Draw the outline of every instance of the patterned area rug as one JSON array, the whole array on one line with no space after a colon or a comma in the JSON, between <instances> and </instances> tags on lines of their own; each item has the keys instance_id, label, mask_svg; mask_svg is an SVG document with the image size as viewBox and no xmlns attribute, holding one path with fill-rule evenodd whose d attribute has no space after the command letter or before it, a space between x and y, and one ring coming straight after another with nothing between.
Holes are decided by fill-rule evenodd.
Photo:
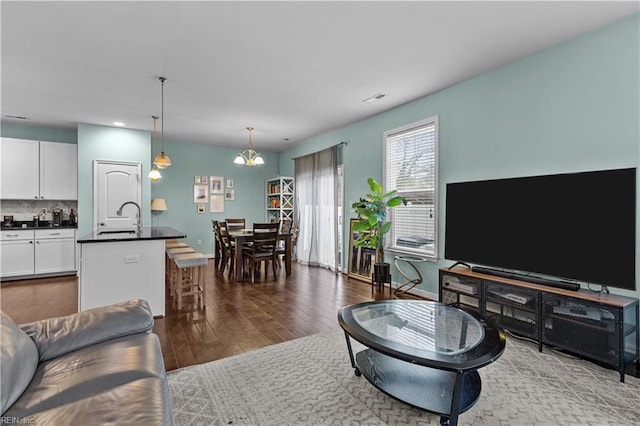
<instances>
[{"instance_id":1,"label":"patterned area rug","mask_svg":"<svg viewBox=\"0 0 640 426\"><path fill-rule=\"evenodd\" d=\"M205 364L185 368L168 373L176 425L414 425L439 424L439 416L410 407L378 391L363 377L356 377L350 365L344 335L340 330L307 337ZM458 418L460 425L640 425L640 379L627 375L624 383L620 383L618 373L583 360L565 356L545 347L543 353L539 353L535 344L508 337L506 351L496 362L479 370L482 380L482 392L478 403ZM362 348L356 343L354 350Z\"/></svg>"}]
</instances>

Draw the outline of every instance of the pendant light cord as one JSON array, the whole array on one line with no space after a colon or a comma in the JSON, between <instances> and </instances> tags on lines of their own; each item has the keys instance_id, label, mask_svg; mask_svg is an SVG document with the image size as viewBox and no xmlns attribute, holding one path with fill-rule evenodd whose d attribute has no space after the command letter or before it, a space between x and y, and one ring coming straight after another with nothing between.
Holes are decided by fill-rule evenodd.
<instances>
[{"instance_id":1,"label":"pendant light cord","mask_svg":"<svg viewBox=\"0 0 640 426\"><path fill-rule=\"evenodd\" d=\"M153 132L152 136L153 154L152 154L155 158L156 152L155 154L156 144L156 125L157 119L160 117L156 116L152 116L153 122Z\"/></svg>"},{"instance_id":2,"label":"pendant light cord","mask_svg":"<svg viewBox=\"0 0 640 426\"><path fill-rule=\"evenodd\" d=\"M166 80L166 78L162 77L157 78L160 80L161 84L161 152L163 153L164 151L163 146L164 124L164 84Z\"/></svg>"}]
</instances>

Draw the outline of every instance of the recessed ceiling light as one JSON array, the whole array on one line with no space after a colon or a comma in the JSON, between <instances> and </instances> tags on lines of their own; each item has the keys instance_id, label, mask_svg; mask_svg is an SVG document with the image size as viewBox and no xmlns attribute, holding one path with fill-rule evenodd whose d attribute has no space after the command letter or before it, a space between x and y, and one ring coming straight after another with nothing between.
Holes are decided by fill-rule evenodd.
<instances>
[{"instance_id":1,"label":"recessed ceiling light","mask_svg":"<svg viewBox=\"0 0 640 426\"><path fill-rule=\"evenodd\" d=\"M113 125L116 126L121 127L125 126L125 123L117 121L113 122Z\"/></svg>"},{"instance_id":2,"label":"recessed ceiling light","mask_svg":"<svg viewBox=\"0 0 640 426\"><path fill-rule=\"evenodd\" d=\"M387 96L386 94L382 93L378 93L364 100L363 101L363 102L368 103L372 103L377 101Z\"/></svg>"}]
</instances>

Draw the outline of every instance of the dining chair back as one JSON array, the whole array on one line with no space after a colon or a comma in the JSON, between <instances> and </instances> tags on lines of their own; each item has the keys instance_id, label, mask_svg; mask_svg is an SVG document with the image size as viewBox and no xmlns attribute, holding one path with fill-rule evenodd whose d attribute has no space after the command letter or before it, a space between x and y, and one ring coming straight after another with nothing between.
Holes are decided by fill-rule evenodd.
<instances>
[{"instance_id":1,"label":"dining chair back","mask_svg":"<svg viewBox=\"0 0 640 426\"><path fill-rule=\"evenodd\" d=\"M229 263L229 278L234 271L235 261L235 248L228 233L226 223L224 222L214 221L214 230L220 249L220 253L221 259L219 265L219 270L222 275Z\"/></svg>"},{"instance_id":2,"label":"dining chair back","mask_svg":"<svg viewBox=\"0 0 640 426\"><path fill-rule=\"evenodd\" d=\"M242 230L246 228L246 219L244 218L226 218L225 221L227 228L228 231L231 232L238 231Z\"/></svg>"},{"instance_id":3,"label":"dining chair back","mask_svg":"<svg viewBox=\"0 0 640 426\"><path fill-rule=\"evenodd\" d=\"M277 244L276 251L277 266L280 267L281 265L281 257L286 254L285 249L286 251L285 237L279 236ZM292 220L288 219L283 219L280 224L280 234L287 234L291 232L292 224Z\"/></svg>"},{"instance_id":4,"label":"dining chair back","mask_svg":"<svg viewBox=\"0 0 640 426\"><path fill-rule=\"evenodd\" d=\"M216 270L220 269L221 265L222 255L221 250L222 252L222 244L221 239L219 233L219 221L211 219L214 242L214 252L215 268Z\"/></svg>"},{"instance_id":5,"label":"dining chair back","mask_svg":"<svg viewBox=\"0 0 640 426\"><path fill-rule=\"evenodd\" d=\"M252 282L255 282L256 276L260 269L256 267L265 262L265 278L268 273L268 263L271 262L274 280L276 277L276 248L279 230L279 223L253 223L253 241L251 246L243 248L243 257L249 264Z\"/></svg>"}]
</instances>

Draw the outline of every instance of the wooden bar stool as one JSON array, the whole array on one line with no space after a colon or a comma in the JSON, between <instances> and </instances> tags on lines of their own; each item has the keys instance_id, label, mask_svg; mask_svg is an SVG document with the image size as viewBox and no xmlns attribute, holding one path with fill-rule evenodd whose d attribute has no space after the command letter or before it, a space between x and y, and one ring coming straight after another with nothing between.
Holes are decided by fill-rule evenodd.
<instances>
[{"instance_id":1,"label":"wooden bar stool","mask_svg":"<svg viewBox=\"0 0 640 426\"><path fill-rule=\"evenodd\" d=\"M190 247L185 243L179 242L176 240L167 240L165 243L165 252L169 250L169 249ZM168 256L166 257L165 270L166 274L168 274L169 270L169 260Z\"/></svg>"},{"instance_id":2,"label":"wooden bar stool","mask_svg":"<svg viewBox=\"0 0 640 426\"><path fill-rule=\"evenodd\" d=\"M170 297L173 297L174 293L178 270L177 269L174 260L176 256L184 254L195 253L194 248L188 247L181 247L169 249L166 250L166 257L167 255L166 264L166 280L169 287L169 293Z\"/></svg>"},{"instance_id":3,"label":"wooden bar stool","mask_svg":"<svg viewBox=\"0 0 640 426\"><path fill-rule=\"evenodd\" d=\"M184 296L194 296L194 302L198 305L200 309L205 309L204 301L205 293L205 268L207 264L207 257L200 253L177 254L173 260L177 269L175 290L177 310L182 310L182 300Z\"/></svg>"},{"instance_id":4,"label":"wooden bar stool","mask_svg":"<svg viewBox=\"0 0 640 426\"><path fill-rule=\"evenodd\" d=\"M165 249L178 248L184 247L188 247L188 244L180 242L167 242L165 245Z\"/></svg>"}]
</instances>

